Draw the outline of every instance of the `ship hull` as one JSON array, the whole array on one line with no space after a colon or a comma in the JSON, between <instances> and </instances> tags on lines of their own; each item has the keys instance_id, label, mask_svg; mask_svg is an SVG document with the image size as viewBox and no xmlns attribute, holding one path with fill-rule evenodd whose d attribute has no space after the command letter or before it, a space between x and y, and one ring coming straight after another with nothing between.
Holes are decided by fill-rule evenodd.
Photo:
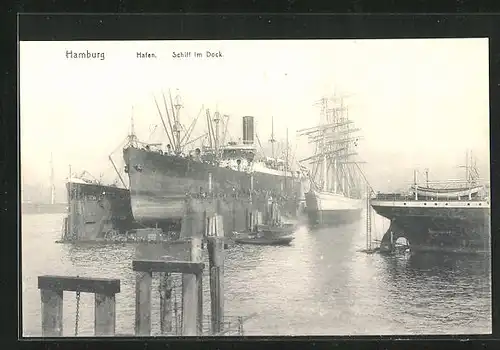
<instances>
[{"instance_id":1,"label":"ship hull","mask_svg":"<svg viewBox=\"0 0 500 350\"><path fill-rule=\"evenodd\" d=\"M398 202L374 200L371 204L374 210L380 215L391 220L391 226L381 242L386 243L391 241L390 235L392 231L392 242L399 237L404 237L409 241L412 251L474 252L490 252L490 210L488 201L471 201L443 202L412 201Z\"/></svg>"},{"instance_id":2,"label":"ship hull","mask_svg":"<svg viewBox=\"0 0 500 350\"><path fill-rule=\"evenodd\" d=\"M363 206L363 201L359 199L348 198L342 195L328 192L310 191L305 194L306 204L306 210L310 226L332 226L350 224L358 221L361 217Z\"/></svg>"},{"instance_id":3,"label":"ship hull","mask_svg":"<svg viewBox=\"0 0 500 350\"><path fill-rule=\"evenodd\" d=\"M125 163L127 167L130 186L131 208L135 220L147 226L154 226L163 227L180 222L185 214L185 201L187 195L202 194L209 192L209 186L216 193L222 193L229 196L233 194L248 195L253 183L253 190L258 191L267 191L271 194L290 194L297 193L301 183L293 178L286 179L277 175L257 172L250 173L219 167L213 164L199 161L186 157L179 157L131 147L127 147L123 152ZM286 206L292 208L289 212L296 212L293 203Z\"/></svg>"},{"instance_id":4,"label":"ship hull","mask_svg":"<svg viewBox=\"0 0 500 350\"><path fill-rule=\"evenodd\" d=\"M121 234L138 226L134 221L130 203L130 193L127 189L90 183L71 182L66 184L69 198L70 198L70 205L68 214L66 231L69 236L79 239L91 239L96 238L106 232L113 230Z\"/></svg>"}]
</instances>

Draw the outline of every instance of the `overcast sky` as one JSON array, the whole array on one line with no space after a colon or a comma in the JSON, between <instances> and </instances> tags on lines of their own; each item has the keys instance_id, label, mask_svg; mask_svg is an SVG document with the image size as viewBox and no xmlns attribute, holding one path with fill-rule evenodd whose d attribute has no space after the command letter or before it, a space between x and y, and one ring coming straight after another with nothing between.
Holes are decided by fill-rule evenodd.
<instances>
[{"instance_id":1,"label":"overcast sky","mask_svg":"<svg viewBox=\"0 0 500 350\"><path fill-rule=\"evenodd\" d=\"M413 168L430 168L430 179L462 176L466 150L472 148L483 176L489 176L488 39L414 39L410 40L210 41L178 41L20 42L21 141L23 181L29 184L49 184L50 156L52 151L57 187L67 177L69 164L77 171L87 170L97 178L101 172L111 181L116 177L108 158L111 152L116 163L122 163L121 144L129 130L132 107L137 135L143 140L166 141L153 98L171 89L173 94L178 90L184 105L181 117L187 126L203 106L232 116L231 136L241 137L241 116L252 115L256 117L256 128L262 142L269 140L272 115L277 139L284 139L288 126L291 143L295 143L295 130L313 126L319 119L319 108L313 104L322 97L332 95L335 91L352 95L347 101L351 118L361 130L363 138L358 147L359 159L367 162L364 166L367 177L376 189L387 190L402 186L405 181L411 181ZM172 59L172 51L222 51L224 58ZM65 50L105 52L105 60L66 59ZM297 152L297 158L309 156L310 151L303 140ZM136 51L156 53L157 59L137 59Z\"/></svg>"}]
</instances>

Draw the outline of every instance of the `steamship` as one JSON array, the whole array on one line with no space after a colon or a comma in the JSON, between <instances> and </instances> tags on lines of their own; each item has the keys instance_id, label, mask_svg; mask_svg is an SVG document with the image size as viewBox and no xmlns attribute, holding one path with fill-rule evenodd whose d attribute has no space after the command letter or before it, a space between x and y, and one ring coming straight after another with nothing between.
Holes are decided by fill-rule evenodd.
<instances>
[{"instance_id":1,"label":"steamship","mask_svg":"<svg viewBox=\"0 0 500 350\"><path fill-rule=\"evenodd\" d=\"M277 157L266 157L258 153L254 138L254 116L242 116L242 142L226 141L226 133L220 133L220 129L227 130L228 116L221 116L217 111L213 116L206 109L206 133L198 138L190 139L195 119L189 128L185 128L180 121L181 104L178 98L173 102L170 95L170 109L163 95L166 119L161 111L155 98L156 105L169 143L164 150L160 145L151 145L131 141L123 150L125 169L128 174L130 186L131 206L135 220L146 226L171 227L173 222L179 222L185 214L185 200L187 194L202 194L210 191L225 195L233 193L248 193L252 191L266 191L270 196L283 195L293 197L300 186L298 175L289 169L288 162ZM196 140L203 138L203 144L197 148L191 146ZM231 215L223 212L222 215ZM271 142L276 141L271 137Z\"/></svg>"},{"instance_id":2,"label":"steamship","mask_svg":"<svg viewBox=\"0 0 500 350\"><path fill-rule=\"evenodd\" d=\"M477 169L467 165L466 176L465 180L453 180L436 182L423 186L417 185L417 171L414 172L414 183L406 193L378 193L375 198L370 201L375 212L391 221L390 227L384 236L381 243L380 251L391 251L397 239L403 237L408 240L411 251L433 251L483 253L490 251L490 202L489 187L486 183L480 184Z\"/></svg>"},{"instance_id":3,"label":"steamship","mask_svg":"<svg viewBox=\"0 0 500 350\"><path fill-rule=\"evenodd\" d=\"M364 179L357 161L351 158L357 154L353 150L353 146L357 146L358 137L352 135L359 130L352 128L352 121L348 119L347 108L344 104L342 96L320 99L321 111L320 125L311 128L299 130L299 136L307 136L310 142L316 146L314 155L301 160L301 164L308 161L312 167L309 191L305 192L306 211L311 226L333 226L352 223L359 220L364 207L362 197L361 185Z\"/></svg>"}]
</instances>

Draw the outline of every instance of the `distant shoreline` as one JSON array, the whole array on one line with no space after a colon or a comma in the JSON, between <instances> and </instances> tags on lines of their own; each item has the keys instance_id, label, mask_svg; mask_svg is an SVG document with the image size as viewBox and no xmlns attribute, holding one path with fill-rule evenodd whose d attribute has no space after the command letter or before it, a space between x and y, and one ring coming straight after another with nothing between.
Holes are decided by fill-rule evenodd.
<instances>
[{"instance_id":1,"label":"distant shoreline","mask_svg":"<svg viewBox=\"0 0 500 350\"><path fill-rule=\"evenodd\" d=\"M67 213L67 203L56 203L52 204L48 203L21 203L21 214L38 214L61 213Z\"/></svg>"}]
</instances>

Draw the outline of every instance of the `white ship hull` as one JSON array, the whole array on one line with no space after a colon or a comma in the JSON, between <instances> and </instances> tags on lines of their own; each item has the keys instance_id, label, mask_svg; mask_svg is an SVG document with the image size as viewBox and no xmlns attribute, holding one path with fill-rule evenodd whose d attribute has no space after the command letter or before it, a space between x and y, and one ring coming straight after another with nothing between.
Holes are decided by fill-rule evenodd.
<instances>
[{"instance_id":1,"label":"white ship hull","mask_svg":"<svg viewBox=\"0 0 500 350\"><path fill-rule=\"evenodd\" d=\"M313 190L306 193L306 209L308 216L311 225L332 226L347 224L357 221L361 218L361 213L364 207L364 201L361 199L350 198L343 195L330 192L314 191Z\"/></svg>"}]
</instances>

